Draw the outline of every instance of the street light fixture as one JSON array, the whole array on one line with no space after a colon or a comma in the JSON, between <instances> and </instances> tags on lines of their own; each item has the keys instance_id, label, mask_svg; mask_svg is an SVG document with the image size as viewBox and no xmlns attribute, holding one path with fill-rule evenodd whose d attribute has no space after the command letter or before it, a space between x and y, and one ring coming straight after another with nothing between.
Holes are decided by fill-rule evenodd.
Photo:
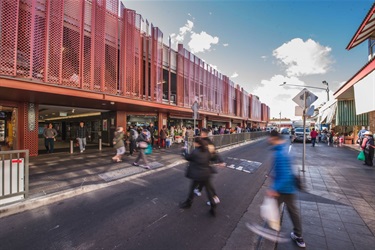
<instances>
[{"instance_id":1,"label":"street light fixture","mask_svg":"<svg viewBox=\"0 0 375 250\"><path fill-rule=\"evenodd\" d=\"M312 88L317 89L325 90L327 94L327 103L329 100L329 85L327 81L326 83L325 79L323 82L322 80L322 84L326 85L327 86L326 88L311 86L302 85L288 84L285 82L279 85L279 86L283 86L287 85L289 86L304 87Z\"/></svg>"}]
</instances>

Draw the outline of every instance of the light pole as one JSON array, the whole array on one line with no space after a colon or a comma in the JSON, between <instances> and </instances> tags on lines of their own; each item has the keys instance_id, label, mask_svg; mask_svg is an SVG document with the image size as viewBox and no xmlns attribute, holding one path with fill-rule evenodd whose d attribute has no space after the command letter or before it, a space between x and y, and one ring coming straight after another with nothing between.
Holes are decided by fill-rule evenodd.
<instances>
[{"instance_id":1,"label":"light pole","mask_svg":"<svg viewBox=\"0 0 375 250\"><path fill-rule=\"evenodd\" d=\"M279 127L279 131L281 134L281 110L279 114L280 116Z\"/></svg>"},{"instance_id":2,"label":"light pole","mask_svg":"<svg viewBox=\"0 0 375 250\"><path fill-rule=\"evenodd\" d=\"M327 87L325 88L321 87L309 86L305 85L301 85L289 84L285 82L279 85L279 86L283 86L287 85L288 86L305 87L317 89L325 90L327 94L327 103L329 100L329 85L327 81L326 83L325 79L323 82L322 80L322 84L326 85Z\"/></svg>"}]
</instances>

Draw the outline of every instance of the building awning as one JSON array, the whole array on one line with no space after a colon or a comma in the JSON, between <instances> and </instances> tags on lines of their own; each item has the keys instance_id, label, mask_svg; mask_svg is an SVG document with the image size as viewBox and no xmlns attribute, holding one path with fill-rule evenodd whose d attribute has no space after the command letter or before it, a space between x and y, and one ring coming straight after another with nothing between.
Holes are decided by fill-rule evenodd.
<instances>
[{"instance_id":1,"label":"building awning","mask_svg":"<svg viewBox=\"0 0 375 250\"><path fill-rule=\"evenodd\" d=\"M357 30L357 31L345 49L349 50L360 44L369 38L374 38L375 36L375 2L367 14L365 18Z\"/></svg>"},{"instance_id":2,"label":"building awning","mask_svg":"<svg viewBox=\"0 0 375 250\"><path fill-rule=\"evenodd\" d=\"M337 100L331 100L325 104L319 109L319 113L317 121L318 124L322 124L327 123L325 124L331 123L336 113L337 105Z\"/></svg>"}]
</instances>

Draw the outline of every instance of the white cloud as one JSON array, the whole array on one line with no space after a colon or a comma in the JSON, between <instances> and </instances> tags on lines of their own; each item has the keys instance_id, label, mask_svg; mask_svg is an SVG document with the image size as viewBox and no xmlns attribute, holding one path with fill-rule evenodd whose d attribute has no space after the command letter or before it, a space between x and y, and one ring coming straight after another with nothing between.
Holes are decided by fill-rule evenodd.
<instances>
[{"instance_id":1,"label":"white cloud","mask_svg":"<svg viewBox=\"0 0 375 250\"><path fill-rule=\"evenodd\" d=\"M261 56L261 59L265 60L269 57L266 56Z\"/></svg>"},{"instance_id":2,"label":"white cloud","mask_svg":"<svg viewBox=\"0 0 375 250\"><path fill-rule=\"evenodd\" d=\"M218 37L214 37L208 34L204 31L203 30L200 34L192 32L191 37L191 39L188 45L192 53L197 53L206 51L211 49L211 45L214 44L218 44L219 40L219 38Z\"/></svg>"},{"instance_id":3,"label":"white cloud","mask_svg":"<svg viewBox=\"0 0 375 250\"><path fill-rule=\"evenodd\" d=\"M170 35L172 48L177 49L177 44L180 43L184 43L185 39L185 38L189 37L190 39L191 40L187 42L187 45L192 53L196 53L208 51L211 49L212 45L218 44L219 40L219 38L215 36L215 37L211 35L204 31L197 33L193 31L194 25L194 24L191 20L187 20L186 24L179 29L179 34L173 33ZM229 44L225 45L223 46L229 46L227 45ZM187 15L191 16L191 14Z\"/></svg>"},{"instance_id":4,"label":"white cloud","mask_svg":"<svg viewBox=\"0 0 375 250\"><path fill-rule=\"evenodd\" d=\"M226 47L230 45L228 43L224 43L223 46Z\"/></svg>"},{"instance_id":5,"label":"white cloud","mask_svg":"<svg viewBox=\"0 0 375 250\"><path fill-rule=\"evenodd\" d=\"M330 70L330 66L333 62L330 56L331 48L329 47L323 46L311 39L304 41L299 38L294 38L273 51L273 55L280 61L280 63L286 67L286 74L289 76L299 76L317 74L323 74Z\"/></svg>"},{"instance_id":6,"label":"white cloud","mask_svg":"<svg viewBox=\"0 0 375 250\"><path fill-rule=\"evenodd\" d=\"M286 117L295 120L301 119L301 117L295 117L295 107L297 104L292 100L303 88L306 84L297 77L289 77L281 75L274 75L271 79L267 80L262 80L261 85L256 88L252 93L260 97L261 102L265 104L270 107L271 114L271 118L273 117L278 118L280 110L282 113L282 117ZM307 87L306 88L310 91L317 96L318 96L318 100L312 104L316 107L320 104L326 102L327 96L325 90L314 89ZM280 86L284 81L288 84L298 85L302 87L299 87L284 85L286 86ZM332 99L332 91L330 94L330 99Z\"/></svg>"},{"instance_id":7,"label":"white cloud","mask_svg":"<svg viewBox=\"0 0 375 250\"><path fill-rule=\"evenodd\" d=\"M189 33L191 33L194 26L194 24L192 21L188 20L187 20L186 24L182 27L180 27L179 32L178 34L173 33L169 36L171 37L172 48L177 48L177 44L179 43L183 43L184 40L186 35Z\"/></svg>"},{"instance_id":8,"label":"white cloud","mask_svg":"<svg viewBox=\"0 0 375 250\"><path fill-rule=\"evenodd\" d=\"M230 78L235 78L239 76L237 72L234 72Z\"/></svg>"}]
</instances>

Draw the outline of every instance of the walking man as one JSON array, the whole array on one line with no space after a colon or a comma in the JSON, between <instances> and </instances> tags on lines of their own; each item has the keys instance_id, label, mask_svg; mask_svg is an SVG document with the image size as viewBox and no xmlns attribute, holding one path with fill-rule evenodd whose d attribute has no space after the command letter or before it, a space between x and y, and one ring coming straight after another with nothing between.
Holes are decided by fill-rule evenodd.
<instances>
[{"instance_id":1,"label":"walking man","mask_svg":"<svg viewBox=\"0 0 375 250\"><path fill-rule=\"evenodd\" d=\"M53 124L51 123L49 123L47 129L46 127L43 133L44 138L45 137L46 144L46 148L48 153L53 153L54 149L54 141L57 139L55 139L58 133L57 132L53 127Z\"/></svg>"},{"instance_id":2,"label":"walking man","mask_svg":"<svg viewBox=\"0 0 375 250\"><path fill-rule=\"evenodd\" d=\"M317 139L318 134L315 130L315 128L312 128L311 132L310 133L312 145L312 147L314 147L316 142L316 137Z\"/></svg>"},{"instance_id":3,"label":"walking man","mask_svg":"<svg viewBox=\"0 0 375 250\"><path fill-rule=\"evenodd\" d=\"M86 139L87 137L90 138L90 136L88 130L84 125L84 122L82 121L80 121L79 126L76 133L76 137L78 141L80 149L80 153L84 153L82 152L86 150L85 149L87 143Z\"/></svg>"},{"instance_id":4,"label":"walking man","mask_svg":"<svg viewBox=\"0 0 375 250\"><path fill-rule=\"evenodd\" d=\"M302 229L301 222L298 209L296 205L295 197L295 193L297 188L297 184L292 168L291 160L288 153L288 148L281 136L276 130L272 130L270 134L269 141L272 146L274 152L273 159L274 157L273 164L274 167L273 172L273 182L271 188L267 191L267 195L276 199L279 205L284 202L286 206L294 227L291 233L291 237L296 243L300 247L304 248L306 245L302 237Z\"/></svg>"}]
</instances>

